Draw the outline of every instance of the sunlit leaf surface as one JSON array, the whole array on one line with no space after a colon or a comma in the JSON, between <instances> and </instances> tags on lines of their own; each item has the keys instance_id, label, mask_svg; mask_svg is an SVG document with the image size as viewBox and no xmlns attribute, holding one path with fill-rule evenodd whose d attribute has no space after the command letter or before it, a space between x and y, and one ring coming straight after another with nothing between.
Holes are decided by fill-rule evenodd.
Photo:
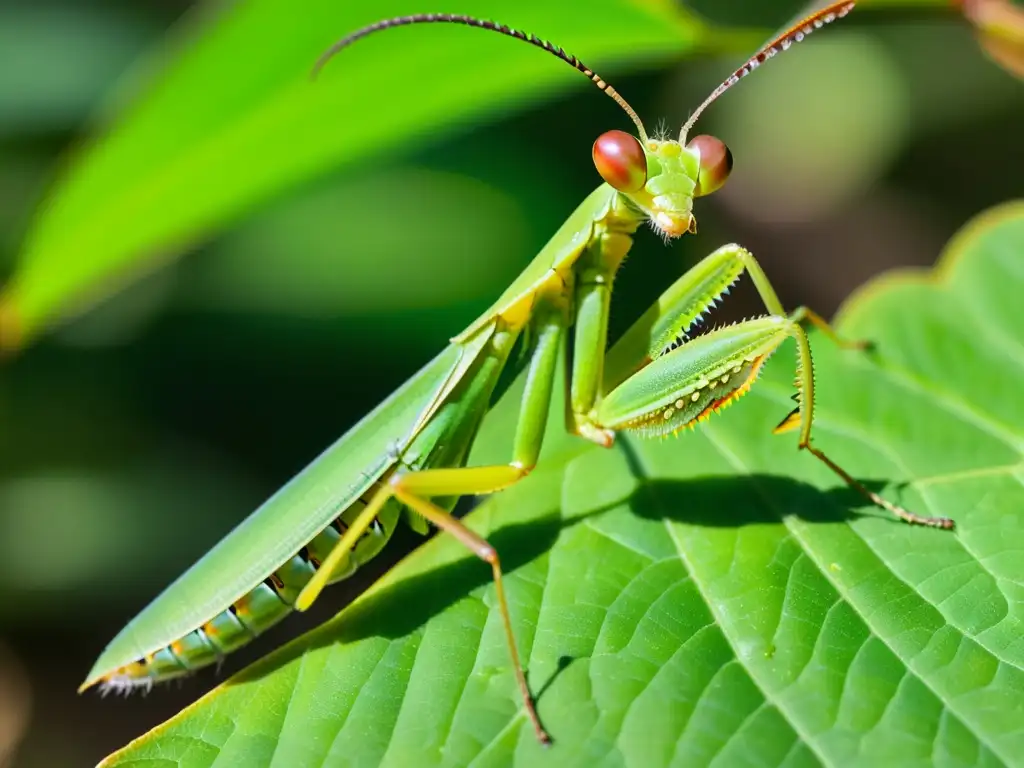
<instances>
[{"instance_id":1,"label":"sunlit leaf surface","mask_svg":"<svg viewBox=\"0 0 1024 768\"><path fill-rule=\"evenodd\" d=\"M610 452L553 433L540 470L520 485L486 501L468 518L502 553L518 639L554 748L542 750L521 711L486 568L446 536L432 539L334 620L263 660L110 759L107 766L575 765L690 766L904 765L985 766L1024 764L1024 491L1024 401L1020 397L1024 320L1018 306L1024 287L1024 206L1018 203L987 214L957 236L936 273L895 274L878 279L847 305L841 325L846 334L874 339L875 355L836 351L816 334L818 399L817 444L864 481L919 512L956 518L957 533L909 527L866 507L824 468L796 450L792 436L771 436L770 429L790 407L791 350L780 352L753 393L699 432L660 442L623 441ZM479 455L493 461L506 451L515 407L514 391L489 418Z\"/></svg>"}]
</instances>

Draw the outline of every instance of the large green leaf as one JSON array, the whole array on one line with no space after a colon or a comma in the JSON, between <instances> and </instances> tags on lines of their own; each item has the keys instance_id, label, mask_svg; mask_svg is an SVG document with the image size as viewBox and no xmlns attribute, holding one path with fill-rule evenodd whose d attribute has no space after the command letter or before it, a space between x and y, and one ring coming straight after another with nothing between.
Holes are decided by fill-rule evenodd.
<instances>
[{"instance_id":1,"label":"large green leaf","mask_svg":"<svg viewBox=\"0 0 1024 768\"><path fill-rule=\"evenodd\" d=\"M169 55L178 57L87 151L77 156L50 194L25 242L15 274L0 297L0 346L21 345L54 318L108 293L142 269L169 258L271 198L329 170L413 147L427 137L465 127L471 120L515 109L562 89L589 87L561 63L517 42L455 28L396 31L352 48L312 83L309 74L318 55L339 36L380 18L423 10L400 0L365 3L309 0L298 7L289 0L256 0L197 15L131 79L145 82ZM520 0L513 9L497 0L461 2L459 11L506 22L551 38L591 63L617 71L685 54L698 45L723 47L730 40L753 46L749 37L715 35L669 0L591 0L584 8L538 0Z\"/></svg>"},{"instance_id":2,"label":"large green leaf","mask_svg":"<svg viewBox=\"0 0 1024 768\"><path fill-rule=\"evenodd\" d=\"M820 334L815 337L819 387L817 444L869 485L919 511L957 519L957 533L910 527L878 514L785 436L769 433L791 404L791 354L778 354L752 394L697 433L673 441L623 441L610 452L559 435L556 422L539 470L522 484L489 499L468 518L502 553L517 635L553 746L546 752L536 743L517 696L486 567L443 535L425 544L334 620L264 659L108 760L107 766L538 765L922 765L1024 765L1024 462L1024 398L1020 398L1024 361L1024 202L987 213L957 237L934 275L920 272L884 276L847 305L840 326L849 335L871 337L877 345L873 355L836 351ZM487 423L482 456L501 457L515 412L514 390Z\"/></svg>"}]
</instances>

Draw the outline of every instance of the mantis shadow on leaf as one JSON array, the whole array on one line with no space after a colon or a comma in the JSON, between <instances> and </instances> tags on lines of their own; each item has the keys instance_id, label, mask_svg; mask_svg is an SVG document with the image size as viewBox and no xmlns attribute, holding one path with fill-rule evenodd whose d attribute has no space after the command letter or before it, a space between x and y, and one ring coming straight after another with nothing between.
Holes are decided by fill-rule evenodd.
<instances>
[{"instance_id":1,"label":"mantis shadow on leaf","mask_svg":"<svg viewBox=\"0 0 1024 768\"><path fill-rule=\"evenodd\" d=\"M737 527L752 524L781 523L780 513L816 523L835 523L861 516L851 508L860 505L861 496L846 487L825 491L785 476L754 474L745 476L713 476L682 480L644 479L631 495L602 507L564 518L556 502L541 514L531 515L528 521L501 525L486 536L501 556L506 575L550 553L563 533L574 527L625 506L639 518L674 521L694 525ZM312 651L340 644L348 644L376 637L396 640L409 636L480 587L491 583L491 573L487 565L468 553L463 557L397 580L348 607L326 623L290 643L225 682L225 687L254 681ZM888 484L883 481L862 481L872 490ZM562 657L556 675L574 660ZM552 684L552 679L537 682L546 688Z\"/></svg>"}]
</instances>

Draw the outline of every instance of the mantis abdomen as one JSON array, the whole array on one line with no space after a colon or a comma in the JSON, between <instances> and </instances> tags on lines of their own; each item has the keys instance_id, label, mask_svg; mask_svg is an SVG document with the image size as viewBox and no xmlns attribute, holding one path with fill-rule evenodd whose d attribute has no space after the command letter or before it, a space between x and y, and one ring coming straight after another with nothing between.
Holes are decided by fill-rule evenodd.
<instances>
[{"instance_id":1,"label":"mantis abdomen","mask_svg":"<svg viewBox=\"0 0 1024 768\"><path fill-rule=\"evenodd\" d=\"M117 692L150 687L155 683L180 677L217 662L248 643L291 613L298 595L314 575L348 528L351 521L361 513L377 486L374 485L351 504L324 529L269 576L225 609L194 630L152 653L120 668L108 676L101 685L101 690ZM332 583L350 577L359 567L377 554L389 540L399 519L397 503L389 503L383 508L363 534L350 556L328 579Z\"/></svg>"},{"instance_id":2,"label":"mantis abdomen","mask_svg":"<svg viewBox=\"0 0 1024 768\"><path fill-rule=\"evenodd\" d=\"M222 610L178 638L102 676L100 685L103 691L127 691L182 676L215 663L251 641L295 610L300 595L322 568L327 568L326 584L349 578L360 566L375 557L388 542L405 508L396 498L383 498L381 491L389 476L396 472L412 472L438 467L459 467L465 464L466 456L518 333L500 329L496 322L478 332L483 344L470 346L464 350L469 362L466 374L439 405L429 423L393 455L388 469L340 512L329 524L264 578ZM324 565L351 527L356 538L352 546L343 548L347 556ZM439 502L449 510L458 499L455 495ZM421 519L414 521L414 528L424 533L428 529ZM375 510L366 511L375 496L379 497Z\"/></svg>"}]
</instances>

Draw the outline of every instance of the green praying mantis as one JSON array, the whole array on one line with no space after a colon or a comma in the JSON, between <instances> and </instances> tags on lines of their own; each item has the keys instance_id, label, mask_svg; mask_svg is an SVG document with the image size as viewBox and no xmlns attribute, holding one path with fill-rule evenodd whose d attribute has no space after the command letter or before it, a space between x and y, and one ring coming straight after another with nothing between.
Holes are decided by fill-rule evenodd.
<instances>
[{"instance_id":1,"label":"green praying mantis","mask_svg":"<svg viewBox=\"0 0 1024 768\"><path fill-rule=\"evenodd\" d=\"M571 433L609 448L619 431L657 437L695 426L739 398L754 384L764 363L785 340L793 337L797 346L796 407L775 429L776 433L798 431L798 444L871 502L909 523L949 529L952 520L915 515L867 489L811 443L814 397L811 349L803 325L809 322L842 347L861 346L840 339L820 316L804 307L787 314L760 265L746 249L734 244L719 248L679 278L622 338L616 378L606 376L606 341L612 286L638 227L647 221L668 240L694 231L693 198L713 193L725 183L733 162L725 143L711 136L687 137L703 110L747 74L812 31L848 14L855 3L845 0L815 12L769 42L709 95L682 127L677 140L650 138L637 114L615 90L578 59L546 41L496 23L459 15L423 14L379 21L340 40L317 61L315 72L343 48L375 32L428 22L460 24L512 37L539 48L576 68L619 104L636 125L638 137L615 129L602 134L593 145L593 160L604 182L590 194L499 299L424 367L260 507L130 622L100 656L80 690L99 684L104 690L127 691L180 676L220 660L296 609L307 610L326 585L348 577L384 547L402 517L424 534L430 524L452 535L492 568L497 603L524 709L541 743L549 740L536 711L518 653L497 551L450 512L459 496L495 493L524 479L537 464L559 365L567 370L566 424ZM467 467L470 449L514 348L525 351L526 382L508 464ZM751 278L768 314L698 335L693 328L744 272Z\"/></svg>"}]
</instances>

